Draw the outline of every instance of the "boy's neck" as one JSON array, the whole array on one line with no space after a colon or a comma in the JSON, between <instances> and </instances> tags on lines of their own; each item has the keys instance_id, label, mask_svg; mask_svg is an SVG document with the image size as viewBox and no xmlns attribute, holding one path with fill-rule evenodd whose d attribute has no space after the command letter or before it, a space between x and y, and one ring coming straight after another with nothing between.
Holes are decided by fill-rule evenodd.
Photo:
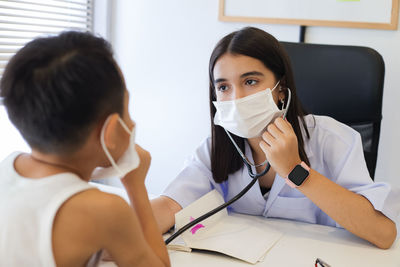
<instances>
[{"instance_id":1,"label":"boy's neck","mask_svg":"<svg viewBox=\"0 0 400 267\"><path fill-rule=\"evenodd\" d=\"M57 155L46 154L33 150L31 154L23 154L19 156L16 160L14 164L15 170L21 175L25 177L35 179L42 178L62 173L73 173L80 177L83 180L88 181L90 180L90 176L94 168L90 163L90 159L80 156L76 156L76 155L68 157L68 158Z\"/></svg>"}]
</instances>

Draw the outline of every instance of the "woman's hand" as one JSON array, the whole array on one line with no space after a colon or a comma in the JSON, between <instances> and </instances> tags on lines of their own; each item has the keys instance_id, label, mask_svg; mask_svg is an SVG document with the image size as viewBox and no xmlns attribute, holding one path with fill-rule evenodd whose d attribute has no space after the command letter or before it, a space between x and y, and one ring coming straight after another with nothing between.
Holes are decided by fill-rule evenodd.
<instances>
[{"instance_id":1,"label":"woman's hand","mask_svg":"<svg viewBox=\"0 0 400 267\"><path fill-rule=\"evenodd\" d=\"M290 123L280 117L275 119L275 121L268 126L266 131L263 133L262 138L263 139L259 144L271 166L281 177L287 177L296 165L301 163L301 161L298 150L298 144L297 137Z\"/></svg>"}]
</instances>

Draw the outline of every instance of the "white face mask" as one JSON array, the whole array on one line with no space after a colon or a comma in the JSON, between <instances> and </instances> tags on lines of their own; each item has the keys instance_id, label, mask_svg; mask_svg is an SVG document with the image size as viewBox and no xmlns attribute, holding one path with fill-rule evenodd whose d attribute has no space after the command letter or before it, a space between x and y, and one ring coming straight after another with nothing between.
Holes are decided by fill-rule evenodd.
<instances>
[{"instance_id":1,"label":"white face mask","mask_svg":"<svg viewBox=\"0 0 400 267\"><path fill-rule=\"evenodd\" d=\"M212 101L217 110L214 119L214 125L220 125L228 131L238 136L245 138L252 138L261 136L267 126L276 118L283 115L285 109L279 110L273 99L272 92L279 85L279 80L272 90L269 88L260 92L239 99L228 101Z\"/></svg>"},{"instance_id":2,"label":"white face mask","mask_svg":"<svg viewBox=\"0 0 400 267\"><path fill-rule=\"evenodd\" d=\"M105 144L104 138L104 134L105 128L110 118L110 116L104 124L101 133L101 144L104 151L112 166L106 168L100 167L97 168L93 171L92 176L93 179L100 179L104 178L117 177L122 178L128 173L133 170L137 168L140 162L139 156L135 148L135 139L136 125L131 131L126 125L120 117L118 120L122 126L130 135L130 141L127 149L124 153L119 159L116 163L112 157Z\"/></svg>"}]
</instances>

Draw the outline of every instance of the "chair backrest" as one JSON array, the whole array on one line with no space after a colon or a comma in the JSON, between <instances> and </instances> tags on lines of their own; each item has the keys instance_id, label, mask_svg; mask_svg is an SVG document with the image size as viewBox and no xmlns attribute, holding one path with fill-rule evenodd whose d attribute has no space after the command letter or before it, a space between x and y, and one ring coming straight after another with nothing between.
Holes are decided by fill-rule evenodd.
<instances>
[{"instance_id":1,"label":"chair backrest","mask_svg":"<svg viewBox=\"0 0 400 267\"><path fill-rule=\"evenodd\" d=\"M382 101L385 69L382 57L377 51L367 47L332 45L324 45L304 43L296 43L282 42L291 59L297 90L300 100L307 112L318 115L326 115L350 126L361 134L365 158L370 175L374 180L382 114Z\"/></svg>"}]
</instances>

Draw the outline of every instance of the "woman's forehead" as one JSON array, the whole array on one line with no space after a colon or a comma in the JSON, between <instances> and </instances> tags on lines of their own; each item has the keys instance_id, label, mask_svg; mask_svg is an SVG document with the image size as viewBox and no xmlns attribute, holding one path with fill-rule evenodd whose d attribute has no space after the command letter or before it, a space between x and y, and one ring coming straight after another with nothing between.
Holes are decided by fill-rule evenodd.
<instances>
[{"instance_id":1,"label":"woman's forehead","mask_svg":"<svg viewBox=\"0 0 400 267\"><path fill-rule=\"evenodd\" d=\"M220 79L227 79L230 77L237 77L249 72L257 72L265 74L269 74L271 71L259 60L255 58L243 55L239 55L227 53L220 57L215 64L213 72L215 80Z\"/></svg>"}]
</instances>

